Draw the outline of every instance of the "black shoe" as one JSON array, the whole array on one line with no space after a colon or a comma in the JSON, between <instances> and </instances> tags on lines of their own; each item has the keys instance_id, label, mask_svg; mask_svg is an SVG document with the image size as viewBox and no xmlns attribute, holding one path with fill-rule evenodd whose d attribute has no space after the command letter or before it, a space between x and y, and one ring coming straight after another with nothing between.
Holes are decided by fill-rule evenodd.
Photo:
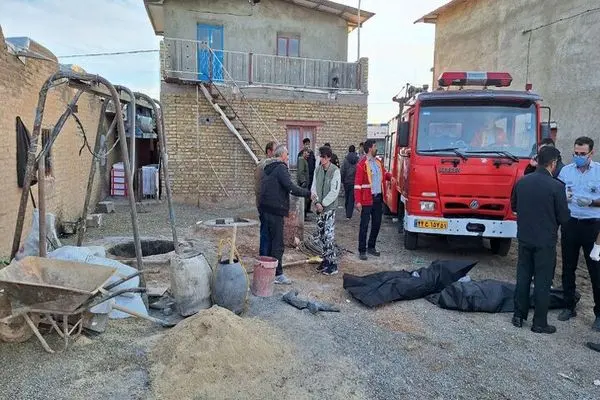
<instances>
[{"instance_id":1,"label":"black shoe","mask_svg":"<svg viewBox=\"0 0 600 400\"><path fill-rule=\"evenodd\" d=\"M597 352L600 352L600 343L587 342L586 345L589 348Z\"/></svg>"},{"instance_id":2,"label":"black shoe","mask_svg":"<svg viewBox=\"0 0 600 400\"><path fill-rule=\"evenodd\" d=\"M326 268L327 267L325 262L321 262L316 268L317 273L318 272L321 272L325 270Z\"/></svg>"},{"instance_id":3,"label":"black shoe","mask_svg":"<svg viewBox=\"0 0 600 400\"><path fill-rule=\"evenodd\" d=\"M592 325L592 329L596 331L600 331L600 316L598 317L596 317L594 323Z\"/></svg>"},{"instance_id":4,"label":"black shoe","mask_svg":"<svg viewBox=\"0 0 600 400\"><path fill-rule=\"evenodd\" d=\"M378 257L380 256L380 252L378 251L374 248L369 248L368 250L367 248L367 253L374 256Z\"/></svg>"},{"instance_id":5,"label":"black shoe","mask_svg":"<svg viewBox=\"0 0 600 400\"><path fill-rule=\"evenodd\" d=\"M523 325L523 318L517 317L518 316L513 316L512 318L512 322L513 326L518 327L516 328L521 328Z\"/></svg>"},{"instance_id":6,"label":"black shoe","mask_svg":"<svg viewBox=\"0 0 600 400\"><path fill-rule=\"evenodd\" d=\"M364 253L360 253L359 255L359 259L364 261L368 260L367 254L363 252Z\"/></svg>"},{"instance_id":7,"label":"black shoe","mask_svg":"<svg viewBox=\"0 0 600 400\"><path fill-rule=\"evenodd\" d=\"M577 316L577 312L575 310L567 309L563 309L565 310L561 311L557 318L560 321L566 321Z\"/></svg>"},{"instance_id":8,"label":"black shoe","mask_svg":"<svg viewBox=\"0 0 600 400\"><path fill-rule=\"evenodd\" d=\"M331 276L339 273L337 265L333 264L330 265L321 272L325 275Z\"/></svg>"},{"instance_id":9,"label":"black shoe","mask_svg":"<svg viewBox=\"0 0 600 400\"><path fill-rule=\"evenodd\" d=\"M535 333L552 334L556 332L556 327L551 325L548 325L544 326L532 326L531 331Z\"/></svg>"}]
</instances>

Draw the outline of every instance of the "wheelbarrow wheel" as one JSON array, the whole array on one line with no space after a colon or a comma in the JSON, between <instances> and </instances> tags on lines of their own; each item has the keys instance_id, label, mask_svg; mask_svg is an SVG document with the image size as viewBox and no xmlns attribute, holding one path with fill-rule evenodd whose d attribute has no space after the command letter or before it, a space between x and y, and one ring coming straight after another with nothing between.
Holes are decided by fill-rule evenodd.
<instances>
[{"instance_id":1,"label":"wheelbarrow wheel","mask_svg":"<svg viewBox=\"0 0 600 400\"><path fill-rule=\"evenodd\" d=\"M12 319L7 323L0 322L0 341L11 343L20 343L28 340L35 334L22 316L20 316ZM0 294L0 319L4 318L11 315L11 308L10 303L6 295ZM37 327L40 320L39 315L33 314L29 316L36 327Z\"/></svg>"}]
</instances>

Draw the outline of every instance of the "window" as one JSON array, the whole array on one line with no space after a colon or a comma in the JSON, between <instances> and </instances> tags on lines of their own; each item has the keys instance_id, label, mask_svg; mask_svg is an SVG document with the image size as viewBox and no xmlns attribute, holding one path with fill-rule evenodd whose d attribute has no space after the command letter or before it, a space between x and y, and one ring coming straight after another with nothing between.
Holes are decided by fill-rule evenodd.
<instances>
[{"instance_id":1,"label":"window","mask_svg":"<svg viewBox=\"0 0 600 400\"><path fill-rule=\"evenodd\" d=\"M394 151L396 146L396 139L397 135L395 131L391 135L387 135L386 138L385 150L384 157L384 161L386 170L391 172L392 168L392 159L394 155Z\"/></svg>"},{"instance_id":2,"label":"window","mask_svg":"<svg viewBox=\"0 0 600 400\"><path fill-rule=\"evenodd\" d=\"M455 105L426 106L422 107L419 118L417 151L431 153L449 153L442 149L456 148L464 153L473 155L485 153L495 154L499 151L506 151L518 157L527 158L531 156L532 149L531 144L535 142L535 111L535 105L531 104L527 105L481 105L463 106Z\"/></svg>"},{"instance_id":3,"label":"window","mask_svg":"<svg viewBox=\"0 0 600 400\"><path fill-rule=\"evenodd\" d=\"M300 40L299 36L287 35L278 35L277 40L277 56L296 57L300 56L299 48Z\"/></svg>"},{"instance_id":4,"label":"window","mask_svg":"<svg viewBox=\"0 0 600 400\"><path fill-rule=\"evenodd\" d=\"M314 147L316 127L312 126L287 126L287 145L289 153L289 168L296 168L298 155L303 147L303 143L302 143L305 138L309 138L311 141L311 146Z\"/></svg>"},{"instance_id":5,"label":"window","mask_svg":"<svg viewBox=\"0 0 600 400\"><path fill-rule=\"evenodd\" d=\"M45 172L47 178L53 176L52 165L52 148L51 146L45 156ZM41 136L41 149L43 149L50 140L52 132L52 129L42 129Z\"/></svg>"}]
</instances>

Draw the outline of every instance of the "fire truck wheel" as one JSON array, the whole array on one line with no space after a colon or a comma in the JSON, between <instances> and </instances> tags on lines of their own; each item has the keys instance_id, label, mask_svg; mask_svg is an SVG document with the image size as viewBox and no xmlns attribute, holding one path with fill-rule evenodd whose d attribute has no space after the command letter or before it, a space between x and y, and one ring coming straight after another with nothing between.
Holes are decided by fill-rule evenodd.
<instances>
[{"instance_id":1,"label":"fire truck wheel","mask_svg":"<svg viewBox=\"0 0 600 400\"><path fill-rule=\"evenodd\" d=\"M404 205L399 199L397 208L398 212L397 215L398 221L398 225L397 229L399 234L403 234L404 232L404 224L405 212Z\"/></svg>"},{"instance_id":2,"label":"fire truck wheel","mask_svg":"<svg viewBox=\"0 0 600 400\"><path fill-rule=\"evenodd\" d=\"M417 249L418 241L418 234L414 232L410 232L406 231L404 233L404 246L406 250L415 250Z\"/></svg>"},{"instance_id":3,"label":"fire truck wheel","mask_svg":"<svg viewBox=\"0 0 600 400\"><path fill-rule=\"evenodd\" d=\"M494 239L490 239L490 245L492 253L503 257L507 256L510 250L511 246L511 242L512 242L510 238L496 238Z\"/></svg>"}]
</instances>

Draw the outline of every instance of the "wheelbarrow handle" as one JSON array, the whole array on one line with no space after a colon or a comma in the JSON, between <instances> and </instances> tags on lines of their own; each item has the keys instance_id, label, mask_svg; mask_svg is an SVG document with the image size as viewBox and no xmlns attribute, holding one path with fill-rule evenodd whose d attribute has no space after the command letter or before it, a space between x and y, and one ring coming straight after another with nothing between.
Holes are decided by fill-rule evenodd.
<instances>
[{"instance_id":1,"label":"wheelbarrow handle","mask_svg":"<svg viewBox=\"0 0 600 400\"><path fill-rule=\"evenodd\" d=\"M86 310L92 308L109 300L113 298L121 295L125 293L142 293L146 291L146 288L136 287L138 288L128 288L119 290L111 293L104 297L102 297L91 303L85 306Z\"/></svg>"},{"instance_id":2,"label":"wheelbarrow handle","mask_svg":"<svg viewBox=\"0 0 600 400\"><path fill-rule=\"evenodd\" d=\"M142 271L138 271L130 275L120 279L104 287L103 288L103 289L108 291L120 285L125 282L134 278L138 276L142 273Z\"/></svg>"}]
</instances>

